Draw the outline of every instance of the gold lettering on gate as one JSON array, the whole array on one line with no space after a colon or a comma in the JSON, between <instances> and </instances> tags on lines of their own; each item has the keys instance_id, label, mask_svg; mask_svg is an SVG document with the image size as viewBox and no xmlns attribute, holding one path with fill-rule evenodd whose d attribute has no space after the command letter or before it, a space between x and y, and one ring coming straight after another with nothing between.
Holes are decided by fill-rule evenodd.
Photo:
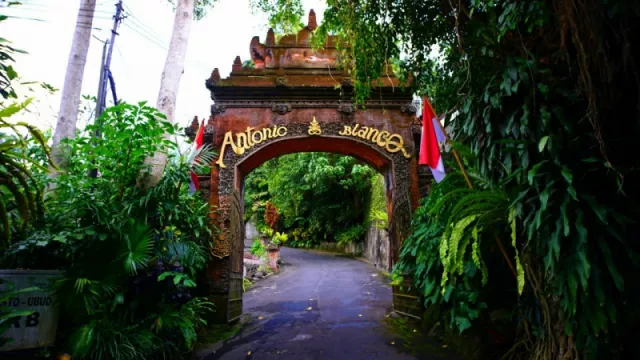
<instances>
[{"instance_id":1,"label":"gold lettering on gate","mask_svg":"<svg viewBox=\"0 0 640 360\"><path fill-rule=\"evenodd\" d=\"M222 145L220 149L220 154L216 164L222 168L226 168L224 161L224 157L227 146L231 146L233 152L238 155L243 155L245 151L270 139L286 136L287 134L287 128L282 126L275 125L271 128L265 128L258 130L252 127L248 127L244 132L236 133L234 138L234 134L230 131L225 134Z\"/></svg>"},{"instance_id":2,"label":"gold lettering on gate","mask_svg":"<svg viewBox=\"0 0 640 360\"><path fill-rule=\"evenodd\" d=\"M228 146L230 146L233 152L238 155L243 155L247 150L268 140L286 136L288 129L283 126L275 125L270 128L265 128L257 130L252 127L247 127L246 131L233 134L231 131L225 133L222 145L220 149L220 154L216 164L225 169L224 156ZM338 132L339 135L363 139L372 143L384 149L390 153L402 152L404 158L412 158L405 148L404 138L398 134L392 134L385 130L380 130L356 124L352 126L345 125L342 131ZM308 128L308 134L314 136L321 135L322 131L318 122L314 117Z\"/></svg>"},{"instance_id":3,"label":"gold lettering on gate","mask_svg":"<svg viewBox=\"0 0 640 360\"><path fill-rule=\"evenodd\" d=\"M337 134L341 135L354 137L369 141L383 148L390 153L395 153L401 151L405 158L411 158L411 155L406 150L404 146L404 140L402 136L398 134L392 134L384 130L380 131L380 130L364 126L360 127L359 123L352 126L345 125L342 131Z\"/></svg>"}]
</instances>

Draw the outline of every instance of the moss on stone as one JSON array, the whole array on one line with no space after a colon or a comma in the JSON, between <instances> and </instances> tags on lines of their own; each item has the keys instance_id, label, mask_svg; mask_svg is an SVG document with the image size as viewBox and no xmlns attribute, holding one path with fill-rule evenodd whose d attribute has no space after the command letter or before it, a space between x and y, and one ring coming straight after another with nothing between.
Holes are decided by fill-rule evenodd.
<instances>
[{"instance_id":1,"label":"moss on stone","mask_svg":"<svg viewBox=\"0 0 640 360\"><path fill-rule=\"evenodd\" d=\"M370 191L369 198L366 209L365 216L368 221L375 221L375 213L380 212L387 213L387 201L385 193L385 189L384 178L381 174L377 174L374 178L373 176Z\"/></svg>"}]
</instances>

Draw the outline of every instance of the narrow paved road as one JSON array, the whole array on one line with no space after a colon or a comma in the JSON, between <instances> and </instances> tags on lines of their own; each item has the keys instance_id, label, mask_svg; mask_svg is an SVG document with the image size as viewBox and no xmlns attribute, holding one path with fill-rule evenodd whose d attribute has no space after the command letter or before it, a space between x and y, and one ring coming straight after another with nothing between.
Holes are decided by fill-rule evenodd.
<instances>
[{"instance_id":1,"label":"narrow paved road","mask_svg":"<svg viewBox=\"0 0 640 360\"><path fill-rule=\"evenodd\" d=\"M252 317L251 323L241 330L234 338L227 340L221 348L205 357L206 360L223 359L289 359L294 360L319 359L346 359L351 360L368 359L446 359L438 356L411 355L402 351L398 343L403 341L389 329L387 316L392 306L391 288L384 276L367 264L350 258L304 250L283 248L280 253L286 267L282 273L268 278L258 283L244 295L244 312Z\"/></svg>"}]
</instances>

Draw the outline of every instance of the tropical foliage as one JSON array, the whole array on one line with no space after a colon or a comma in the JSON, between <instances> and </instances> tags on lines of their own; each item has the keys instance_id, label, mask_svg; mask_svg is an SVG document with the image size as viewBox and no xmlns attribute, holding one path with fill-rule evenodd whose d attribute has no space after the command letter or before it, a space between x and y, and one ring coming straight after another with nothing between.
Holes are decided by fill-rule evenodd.
<instances>
[{"instance_id":1,"label":"tropical foliage","mask_svg":"<svg viewBox=\"0 0 640 360\"><path fill-rule=\"evenodd\" d=\"M141 103L136 105L122 104L106 110L95 125L87 126L83 133L65 143L65 168L54 180L48 177L48 169L57 169L49 160L48 134L44 134L30 124L16 119L32 99L19 102L13 86L18 76L12 65L14 53L19 53L4 39L0 39L0 84L2 99L0 108L0 268L57 269L64 275L49 290L56 292L61 312L58 328L57 351L70 353L78 359L136 359L177 358L193 349L200 329L204 328L214 308L212 303L200 296L205 290L198 287L215 231L210 224L210 207L198 194L189 194L189 171L206 172L214 157L208 147L181 156L175 143L165 139L165 134L176 135L176 128L168 123L158 111ZM14 289L12 284L0 282L0 338L17 317L28 315L32 310L16 310L8 305L8 300L37 289ZM149 170L143 159L158 151L169 152L170 161L159 184L146 190L139 186L138 179ZM201 1L197 5L209 5L213 1ZM12 339L1 338L0 346ZM43 88L51 90L50 85L42 84Z\"/></svg>"},{"instance_id":2,"label":"tropical foliage","mask_svg":"<svg viewBox=\"0 0 640 360\"><path fill-rule=\"evenodd\" d=\"M262 257L267 254L266 253L266 248L264 244L262 243L260 239L255 239L257 240L254 240L250 247L250 253L258 257Z\"/></svg>"},{"instance_id":3,"label":"tropical foliage","mask_svg":"<svg viewBox=\"0 0 640 360\"><path fill-rule=\"evenodd\" d=\"M19 78L18 74L14 67L15 62L14 58L15 54L25 52L11 46L10 42L6 39L0 37L0 188L0 250L9 245L14 237L19 237L25 233L32 222L41 220L43 215L42 200L42 189L33 175L34 170L37 171L47 164L31 157L32 144L36 144L47 156L49 151L44 135L36 128L24 121L16 120L24 109L33 101L32 97L20 102L14 87ZM0 23L6 20L7 16L0 16Z\"/></svg>"},{"instance_id":4,"label":"tropical foliage","mask_svg":"<svg viewBox=\"0 0 640 360\"><path fill-rule=\"evenodd\" d=\"M374 170L351 157L321 153L301 153L282 156L272 160L253 171L245 180L245 219L255 221L259 228L266 225L288 235L288 245L310 247L325 242L358 242L362 240L368 223L367 214L372 179L376 174ZM274 210L279 216L273 215Z\"/></svg>"},{"instance_id":5,"label":"tropical foliage","mask_svg":"<svg viewBox=\"0 0 640 360\"><path fill-rule=\"evenodd\" d=\"M0 248L8 246L14 234L24 233L30 221L41 220L43 215L42 200L42 190L41 186L32 175L32 170L36 168L43 169L42 164L30 157L28 149L31 142L35 142L48 154L48 149L44 135L36 128L24 122L10 120L9 117L16 115L29 104L30 100L20 103L13 103L0 110L0 230L3 240L0 244ZM22 135L22 129L28 135Z\"/></svg>"},{"instance_id":6,"label":"tropical foliage","mask_svg":"<svg viewBox=\"0 0 640 360\"><path fill-rule=\"evenodd\" d=\"M89 126L86 133L66 142L69 156L66 170L54 179L54 195L47 199L44 223L29 234L26 239L12 245L4 255L3 264L10 267L43 268L60 268L65 276L54 284L63 310L61 333L68 343L70 352L79 358L102 359L125 359L171 357L189 350L194 346L198 330L206 325L206 319L213 309L211 303L199 297L196 282L209 256L207 250L213 235L209 222L209 205L187 189L193 160L197 167L210 163L212 156L207 149L184 156L174 152L161 181L157 186L146 190L135 185L140 174L148 170L143 159L158 150L172 151L177 146L162 135L167 132L175 135L176 129L162 119L162 114L142 103L137 105L122 104L106 110L99 123L103 137L95 138L96 126Z\"/></svg>"},{"instance_id":7,"label":"tropical foliage","mask_svg":"<svg viewBox=\"0 0 640 360\"><path fill-rule=\"evenodd\" d=\"M428 262L415 262L418 286L436 281L443 288L474 276L459 277L473 267L481 271L487 263L487 286L492 286L494 277L486 246L492 241L506 250L496 249L510 274L509 258L517 277L501 284L503 294L515 285L513 319L517 326L517 338L507 356L536 359L611 358L633 358L639 356L635 338L639 315L635 305L640 293L632 284L638 269L638 245L632 241L638 234L638 178L638 151L638 81L637 58L640 9L637 2L619 1L455 1L352 1L328 0L323 23L317 31L320 44L325 33L338 33L350 40L350 47L343 49L342 58L355 80L356 98L362 101L370 94L371 84L390 62L401 77L412 79L411 85L419 94L427 93L436 107L447 115L446 122L468 168L476 175L471 181L479 190L440 189L452 204L439 206L440 211L451 211L446 217L421 208L416 221L429 222L435 217L442 228L438 230L435 224L416 225L410 253ZM435 250L440 254L437 260L420 254ZM470 207L455 205L465 197ZM427 201L424 206L437 206L436 199ZM442 265L442 272L432 270Z\"/></svg>"},{"instance_id":8,"label":"tropical foliage","mask_svg":"<svg viewBox=\"0 0 640 360\"><path fill-rule=\"evenodd\" d=\"M269 19L269 27L273 29L276 34L280 35L296 33L305 26L304 25L300 18L304 15L304 9L301 2L289 0L251 0L250 5L252 9L272 14L272 15Z\"/></svg>"},{"instance_id":9,"label":"tropical foliage","mask_svg":"<svg viewBox=\"0 0 640 360\"><path fill-rule=\"evenodd\" d=\"M13 65L15 62L14 57L16 53L23 53L25 52L12 46L10 41L4 38L0 37L0 96L3 99L16 99L17 95L14 88L14 83L18 78L18 74ZM5 15L0 15L0 23L1 23L9 18Z\"/></svg>"}]
</instances>

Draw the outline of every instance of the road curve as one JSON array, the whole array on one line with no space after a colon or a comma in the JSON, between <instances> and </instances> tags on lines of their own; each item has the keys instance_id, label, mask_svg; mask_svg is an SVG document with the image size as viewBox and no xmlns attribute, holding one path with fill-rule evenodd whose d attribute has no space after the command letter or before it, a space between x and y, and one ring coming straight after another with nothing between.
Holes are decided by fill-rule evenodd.
<instances>
[{"instance_id":1,"label":"road curve","mask_svg":"<svg viewBox=\"0 0 640 360\"><path fill-rule=\"evenodd\" d=\"M397 335L392 333L386 325L392 305L391 288L384 276L368 264L345 257L305 250L282 248L281 253L285 266L281 274L267 278L244 294L244 312L251 317L251 322L234 337L226 341L222 347L203 358L207 360L254 359L306 360L337 359L359 360L380 359L398 360L421 359L446 359L439 356L414 356L402 351L396 344Z\"/></svg>"}]
</instances>

